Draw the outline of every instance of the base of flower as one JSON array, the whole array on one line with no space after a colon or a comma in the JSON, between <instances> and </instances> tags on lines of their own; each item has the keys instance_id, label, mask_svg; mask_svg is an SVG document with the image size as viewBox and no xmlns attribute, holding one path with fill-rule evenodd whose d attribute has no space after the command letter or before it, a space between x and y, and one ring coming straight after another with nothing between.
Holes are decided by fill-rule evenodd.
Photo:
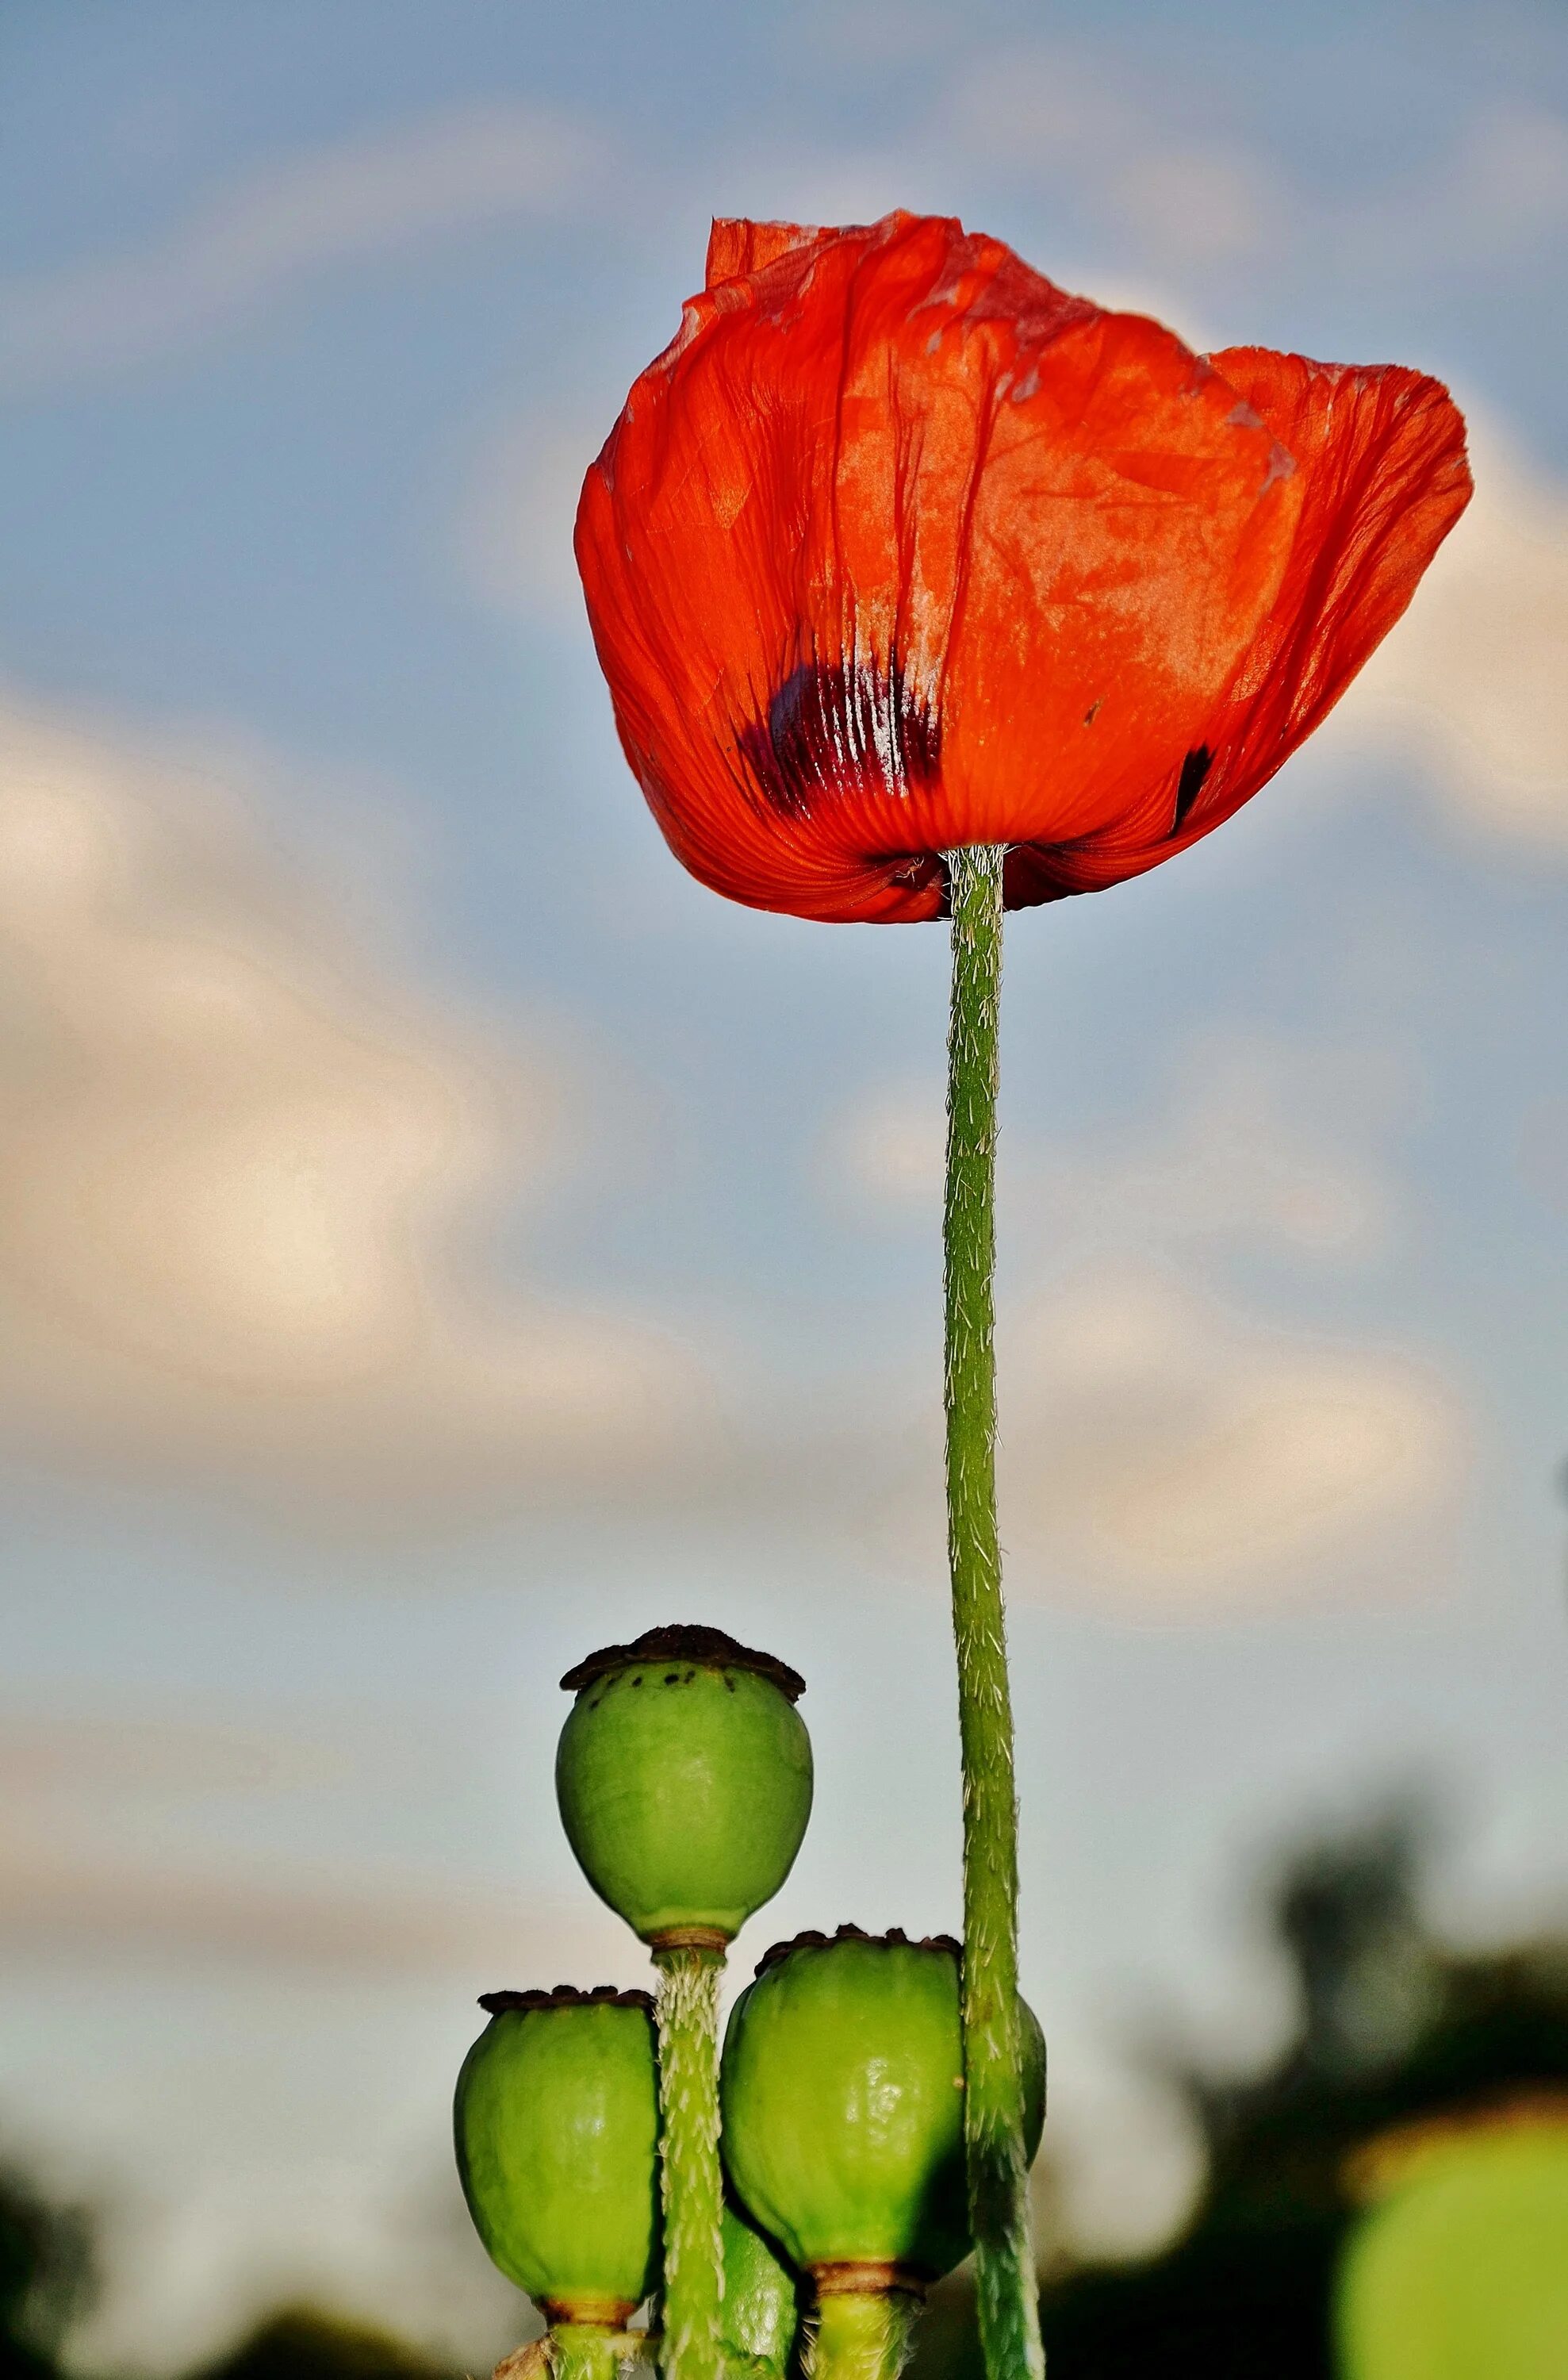
<instances>
[{"instance_id":1,"label":"base of flower","mask_svg":"<svg viewBox=\"0 0 1568 2380\"><path fill-rule=\"evenodd\" d=\"M540 2308L551 2328L566 2325L579 2328L615 2331L623 2331L636 2310L635 2303L602 2298L575 2297L569 2301L549 2299L538 2301Z\"/></svg>"},{"instance_id":2,"label":"base of flower","mask_svg":"<svg viewBox=\"0 0 1568 2380\"><path fill-rule=\"evenodd\" d=\"M809 2268L818 2301L828 2296L904 2294L923 2302L929 2286L927 2278L910 2267L892 2262L872 2261L823 2262Z\"/></svg>"},{"instance_id":3,"label":"base of flower","mask_svg":"<svg viewBox=\"0 0 1568 2380\"><path fill-rule=\"evenodd\" d=\"M644 1937L650 1951L657 1959L660 1953L683 1950L717 1953L722 1959L727 1952L731 1937L721 1928L699 1925L692 1925L661 1929Z\"/></svg>"}]
</instances>

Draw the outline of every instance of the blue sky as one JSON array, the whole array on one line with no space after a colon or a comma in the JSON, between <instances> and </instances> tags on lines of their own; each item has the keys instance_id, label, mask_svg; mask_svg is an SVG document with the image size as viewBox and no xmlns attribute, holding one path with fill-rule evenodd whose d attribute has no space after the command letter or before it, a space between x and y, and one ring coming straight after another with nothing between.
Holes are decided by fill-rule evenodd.
<instances>
[{"instance_id":1,"label":"blue sky","mask_svg":"<svg viewBox=\"0 0 1568 2380\"><path fill-rule=\"evenodd\" d=\"M1244 1880L1283 1832L1417 1781L1452 1810L1444 1914L1471 1934L1561 1918L1567 1887L1561 1464L1568 1436L1565 1369L1568 410L1558 308L1568 235L1568 33L1553 7L856 6L195 6L11 5L0 28L0 745L4 745L0 1448L9 1555L1 1712L6 2134L118 2207L100 2345L168 2365L282 2286L321 2286L463 2346L513 2320L455 2224L441 2134L477 1989L639 1972L558 1842L549 1783L561 1669L594 1644L669 1617L718 1621L803 1668L822 1784L799 1870L737 1955L804 1924L951 1925L957 1911L955 1746L934 1477L943 935L816 928L729 908L681 875L622 767L572 577L568 528L582 470L699 275L712 212L861 220L896 203L963 213L1070 287L1158 312L1199 346L1251 340L1440 372L1473 415L1478 497L1405 624L1328 730L1224 832L1140 883L1018 919L1007 952L1003 1247L1006 1497L1024 1795L1025 1980L1053 2040L1055 2151L1083 2236L1128 2240L1169 2218L1190 2168L1169 2111L1133 2070L1151 2025L1229 2049L1284 2022L1280 1981L1247 1929Z\"/></svg>"}]
</instances>

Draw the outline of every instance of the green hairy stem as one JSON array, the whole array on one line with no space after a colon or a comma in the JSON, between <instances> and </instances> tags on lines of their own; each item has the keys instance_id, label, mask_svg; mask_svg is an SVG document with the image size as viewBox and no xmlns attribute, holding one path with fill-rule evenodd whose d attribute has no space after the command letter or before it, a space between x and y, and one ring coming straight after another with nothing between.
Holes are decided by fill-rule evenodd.
<instances>
[{"instance_id":1,"label":"green hairy stem","mask_svg":"<svg viewBox=\"0 0 1568 2380\"><path fill-rule=\"evenodd\" d=\"M718 2156L718 2011L723 1953L716 1949L684 1948L656 1950L661 2143L661 2187L664 2216L663 2370L667 2380L719 2380L723 2370L720 2319L723 2287L722 2236L723 2188Z\"/></svg>"},{"instance_id":2,"label":"green hairy stem","mask_svg":"<svg viewBox=\"0 0 1568 2380\"><path fill-rule=\"evenodd\" d=\"M551 2325L549 2335L548 2368L554 2380L616 2380L638 2367L646 2346L643 2336L591 2325L561 2323Z\"/></svg>"},{"instance_id":3,"label":"green hairy stem","mask_svg":"<svg viewBox=\"0 0 1568 2380\"><path fill-rule=\"evenodd\" d=\"M919 2301L905 2291L836 2293L822 2298L808 2362L809 2380L899 2380L910 2355L920 2310Z\"/></svg>"},{"instance_id":4,"label":"green hairy stem","mask_svg":"<svg viewBox=\"0 0 1568 2380\"><path fill-rule=\"evenodd\" d=\"M978 845L949 853L953 968L949 1048L947 1184L944 1220L947 1457L949 1555L959 1682L963 1782L964 1862L963 2017L966 2155L982 2339L989 2380L1038 2380L1044 2371L1028 2206L1017 1972L1017 1805L995 1489L996 1396L994 1340L995 1175L1002 941L1002 848Z\"/></svg>"}]
</instances>

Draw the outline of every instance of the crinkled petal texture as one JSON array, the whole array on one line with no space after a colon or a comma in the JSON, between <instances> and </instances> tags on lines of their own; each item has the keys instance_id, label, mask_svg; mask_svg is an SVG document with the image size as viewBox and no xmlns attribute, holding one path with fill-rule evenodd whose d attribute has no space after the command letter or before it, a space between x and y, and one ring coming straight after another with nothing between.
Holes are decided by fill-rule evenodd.
<instances>
[{"instance_id":1,"label":"crinkled petal texture","mask_svg":"<svg viewBox=\"0 0 1568 2380\"><path fill-rule=\"evenodd\" d=\"M1064 295L997 244L947 220L896 215L873 227L815 233L773 225L716 225L706 291L686 307L680 335L639 380L582 493L576 545L595 636L628 759L674 851L702 880L745 903L818 918L887 920L936 916L945 903L944 853L967 843L1007 844L1009 901L1038 901L1138 871L1224 816L1255 756L1198 771L1191 759L1239 705L1238 750L1275 733L1271 665L1243 698L1275 621L1280 668L1321 631L1321 600L1338 589L1380 616L1369 635L1328 631L1321 697L1285 696L1280 718L1323 707L1405 601L1420 560L1381 565L1411 493L1346 455L1322 513L1356 502L1373 517L1358 558L1335 566L1300 528L1312 492L1286 431L1335 409L1290 394L1320 368L1247 353L1209 365L1158 325Z\"/></svg>"},{"instance_id":2,"label":"crinkled petal texture","mask_svg":"<svg viewBox=\"0 0 1568 2380\"><path fill-rule=\"evenodd\" d=\"M1176 772L1154 783L1110 829L1067 844L1028 844L1009 853L1005 870L1012 906L1105 886L1147 869L1212 831L1260 789L1321 720L1406 607L1428 564L1472 492L1463 419L1440 382L1406 369L1334 366L1255 347L1215 354L1212 364L1294 455L1303 499L1285 578L1233 679Z\"/></svg>"}]
</instances>

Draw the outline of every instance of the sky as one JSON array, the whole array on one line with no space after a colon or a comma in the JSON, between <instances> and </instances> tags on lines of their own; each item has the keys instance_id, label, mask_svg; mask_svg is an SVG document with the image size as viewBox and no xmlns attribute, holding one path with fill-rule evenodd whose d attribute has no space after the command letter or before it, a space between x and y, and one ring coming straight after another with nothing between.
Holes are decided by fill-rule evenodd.
<instances>
[{"instance_id":1,"label":"sky","mask_svg":"<svg viewBox=\"0 0 1568 2380\"><path fill-rule=\"evenodd\" d=\"M947 956L942 929L824 928L731 908L682 875L620 759L569 552L581 474L700 276L710 214L857 222L896 205L962 214L1071 289L1160 316L1199 349L1248 341L1437 372L1468 413L1478 492L1400 628L1318 738L1224 831L1142 880L1010 923L1005 998L1001 1281L1004 1509L1022 1800L1023 1979L1052 2044L1052 2153L1078 2238L1130 2247L1179 2212L1192 2152L1150 2056L1262 2054L1290 2019L1253 1891L1279 1844L1394 1795L1429 1795L1444 1821L1438 1910L1458 1940L1568 1920L1562 1463L1568 1449L1568 721L1567 23L1553 6L812 5L243 0L10 0L0 18L0 1478L6 1552L0 1694L0 2143L107 2210L107 2293L80 2351L166 2372L283 2290L316 2289L474 2357L515 2335L519 2308L464 2237L445 2145L451 2087L484 1988L641 1978L640 1951L576 1876L552 1809L560 1672L594 1646L670 1619L715 1622L805 1671L818 1804L795 1875L740 1941L736 1970L802 1925L952 1927L959 1912L957 1751L938 1493L940 1103Z\"/></svg>"}]
</instances>

